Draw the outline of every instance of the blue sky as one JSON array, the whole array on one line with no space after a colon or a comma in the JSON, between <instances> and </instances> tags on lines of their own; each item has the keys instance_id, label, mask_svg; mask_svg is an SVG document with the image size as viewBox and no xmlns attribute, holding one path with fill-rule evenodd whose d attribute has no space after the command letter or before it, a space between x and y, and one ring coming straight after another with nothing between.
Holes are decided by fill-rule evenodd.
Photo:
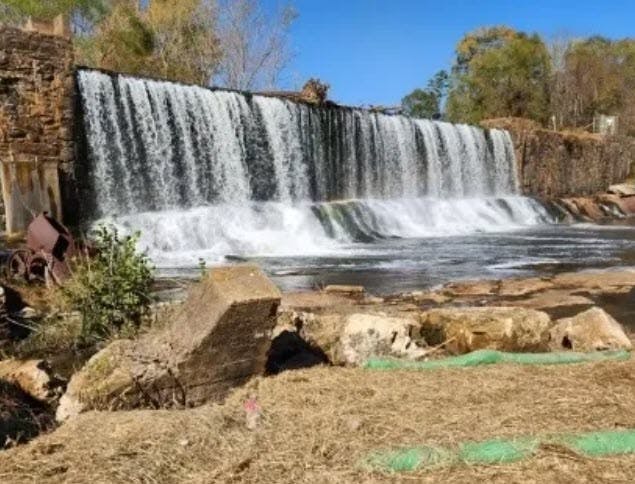
<instances>
[{"instance_id":1,"label":"blue sky","mask_svg":"<svg viewBox=\"0 0 635 484\"><path fill-rule=\"evenodd\" d=\"M635 0L437 0L294 0L299 16L290 34L295 56L285 76L286 83L291 87L296 87L309 77L319 77L331 84L330 97L339 102L352 105L373 104L396 105L405 94L424 84L430 76L451 63L455 44L467 32L480 26L505 24L524 31L537 32L548 39L557 36L577 37L598 34L613 38L635 37ZM282 0L263 0L268 7L276 6Z\"/></svg>"}]
</instances>

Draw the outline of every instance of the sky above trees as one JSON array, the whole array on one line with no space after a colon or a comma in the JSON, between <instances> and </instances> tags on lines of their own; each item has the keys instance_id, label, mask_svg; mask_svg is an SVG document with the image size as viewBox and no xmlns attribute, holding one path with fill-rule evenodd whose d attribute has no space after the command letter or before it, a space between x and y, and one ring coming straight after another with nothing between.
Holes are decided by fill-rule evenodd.
<instances>
[{"instance_id":1,"label":"sky above trees","mask_svg":"<svg viewBox=\"0 0 635 484\"><path fill-rule=\"evenodd\" d=\"M503 24L528 33L537 32L547 41L553 38L587 37L596 34L614 39L635 36L635 3L631 0L535 0L524 2L507 0L293 0L299 15L292 27L291 41L295 56L281 79L287 87L298 87L309 77L319 77L331 85L330 98L345 104L398 105L403 95L423 86L439 69L448 69L453 62L456 44L466 33L483 26ZM275 8L282 0L262 0L268 8Z\"/></svg>"}]
</instances>

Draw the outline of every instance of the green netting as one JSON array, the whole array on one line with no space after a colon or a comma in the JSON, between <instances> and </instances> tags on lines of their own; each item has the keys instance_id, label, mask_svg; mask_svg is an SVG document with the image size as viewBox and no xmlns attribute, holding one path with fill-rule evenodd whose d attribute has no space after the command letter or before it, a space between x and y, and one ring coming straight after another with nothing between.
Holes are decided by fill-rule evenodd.
<instances>
[{"instance_id":1,"label":"green netting","mask_svg":"<svg viewBox=\"0 0 635 484\"><path fill-rule=\"evenodd\" d=\"M493 350L479 350L464 355L429 361L415 361L380 358L372 358L366 361L364 368L376 370L392 370L399 369L430 370L442 368L463 367L468 367L504 363L512 363L526 365L543 365L566 364L613 360L623 361L630 359L630 352L624 350L586 353L565 352L543 353L510 353Z\"/></svg>"},{"instance_id":2,"label":"green netting","mask_svg":"<svg viewBox=\"0 0 635 484\"><path fill-rule=\"evenodd\" d=\"M517 439L513 440L503 439L494 439L482 442L472 442L463 444L460 448L458 455L459 459L467 463L476 464L490 464L514 462L530 456L538 448L538 440L534 439Z\"/></svg>"},{"instance_id":3,"label":"green netting","mask_svg":"<svg viewBox=\"0 0 635 484\"><path fill-rule=\"evenodd\" d=\"M424 467L433 467L448 462L452 457L450 453L444 449L433 447L413 447L374 453L366 461L366 466L375 469L394 472L403 472L412 471Z\"/></svg>"},{"instance_id":4,"label":"green netting","mask_svg":"<svg viewBox=\"0 0 635 484\"><path fill-rule=\"evenodd\" d=\"M442 465L450 465L460 462L471 464L498 464L515 462L533 455L541 443L554 442L564 444L579 453L590 457L599 456L608 456L635 453L635 429L627 429L612 431L599 431L575 434L557 435L542 438L536 437L521 437L509 439L495 439L479 442L468 442L459 446L458 450L446 449L439 447L423 446L376 452L363 461L366 468L391 472L405 472Z\"/></svg>"},{"instance_id":5,"label":"green netting","mask_svg":"<svg viewBox=\"0 0 635 484\"><path fill-rule=\"evenodd\" d=\"M635 453L635 430L628 429L617 431L599 431L582 434L566 436L560 439L565 444L575 451L590 456L603 456L616 455L628 453Z\"/></svg>"}]
</instances>

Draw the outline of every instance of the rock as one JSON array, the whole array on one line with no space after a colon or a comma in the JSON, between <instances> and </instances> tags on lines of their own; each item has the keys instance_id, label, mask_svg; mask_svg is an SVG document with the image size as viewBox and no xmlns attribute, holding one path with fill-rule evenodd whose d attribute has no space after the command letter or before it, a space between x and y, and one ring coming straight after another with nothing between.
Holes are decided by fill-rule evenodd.
<instances>
[{"instance_id":1,"label":"rock","mask_svg":"<svg viewBox=\"0 0 635 484\"><path fill-rule=\"evenodd\" d=\"M0 380L4 380L17 386L24 392L40 402L45 402L49 403L59 397L63 388L64 382L58 378L54 377L50 365L45 360L21 360L9 359L0 361Z\"/></svg>"},{"instance_id":2,"label":"rock","mask_svg":"<svg viewBox=\"0 0 635 484\"><path fill-rule=\"evenodd\" d=\"M341 362L345 364L356 365L362 364L371 357L378 356L385 356L415 359L425 355L425 349L420 346L410 337L414 330L418 330L419 323L413 319L390 317L379 314L353 314L348 317L340 341L340 348Z\"/></svg>"},{"instance_id":3,"label":"rock","mask_svg":"<svg viewBox=\"0 0 635 484\"><path fill-rule=\"evenodd\" d=\"M620 324L601 308L594 307L572 317L560 319L551 330L551 349L556 350L569 349L582 352L606 350L632 349L632 344Z\"/></svg>"},{"instance_id":4,"label":"rock","mask_svg":"<svg viewBox=\"0 0 635 484\"><path fill-rule=\"evenodd\" d=\"M277 328L282 334L294 327L301 338L315 350L319 349L331 363L338 365L356 365L362 363L371 356L387 356L413 358L423 355L421 346L425 346L425 341L420 337L417 317L394 316L381 313L336 313L318 314L303 312L288 312L280 315Z\"/></svg>"},{"instance_id":5,"label":"rock","mask_svg":"<svg viewBox=\"0 0 635 484\"><path fill-rule=\"evenodd\" d=\"M618 271L586 271L563 273L555 276L552 280L555 286L562 288L589 289L605 289L610 286L614 287L627 286L635 286L635 270L629 269L623 269Z\"/></svg>"},{"instance_id":6,"label":"rock","mask_svg":"<svg viewBox=\"0 0 635 484\"><path fill-rule=\"evenodd\" d=\"M625 183L620 184L616 184L609 187L608 192L614 194L622 196L630 196L635 195L635 184Z\"/></svg>"},{"instance_id":7,"label":"rock","mask_svg":"<svg viewBox=\"0 0 635 484\"><path fill-rule=\"evenodd\" d=\"M437 345L446 342L445 349L457 355L481 349L493 349L507 351L543 351L548 349L551 320L547 314L536 310L513 307L466 307L461 308L431 309L421 314L421 333L429 345Z\"/></svg>"},{"instance_id":8,"label":"rock","mask_svg":"<svg viewBox=\"0 0 635 484\"><path fill-rule=\"evenodd\" d=\"M553 287L553 285L550 281L537 278L526 278L524 279L507 279L501 280L498 295L503 296L509 296L513 297L520 296L524 296Z\"/></svg>"},{"instance_id":9,"label":"rock","mask_svg":"<svg viewBox=\"0 0 635 484\"><path fill-rule=\"evenodd\" d=\"M324 290L328 294L342 294L354 296L361 296L364 294L365 290L363 286L351 285L327 285Z\"/></svg>"},{"instance_id":10,"label":"rock","mask_svg":"<svg viewBox=\"0 0 635 484\"><path fill-rule=\"evenodd\" d=\"M443 288L443 293L452 297L469 296L483 296L495 294L497 292L499 285L499 281L495 280L478 280L476 281L465 281L447 284Z\"/></svg>"},{"instance_id":11,"label":"rock","mask_svg":"<svg viewBox=\"0 0 635 484\"><path fill-rule=\"evenodd\" d=\"M58 408L57 417L60 421L88 409L113 409L142 407L191 406L200 404L206 401L222 399L230 389L243 383L253 375L263 373L270 341L270 334L274 327L281 293L257 267L245 265L213 269L194 287L180 310L166 327L149 332L136 341L122 340L114 342L92 357L88 362L71 380Z\"/></svg>"},{"instance_id":12,"label":"rock","mask_svg":"<svg viewBox=\"0 0 635 484\"><path fill-rule=\"evenodd\" d=\"M627 197L621 198L620 203L620 207L623 212L627 215L631 215L635 214L635 196L629 196Z\"/></svg>"},{"instance_id":13,"label":"rock","mask_svg":"<svg viewBox=\"0 0 635 484\"><path fill-rule=\"evenodd\" d=\"M588 297L579 294L575 294L576 290L566 289L547 289L539 292L529 294L521 299L507 300L496 301L501 305L513 305L513 306L543 310L565 306L575 306L584 305L591 306L595 303Z\"/></svg>"}]
</instances>

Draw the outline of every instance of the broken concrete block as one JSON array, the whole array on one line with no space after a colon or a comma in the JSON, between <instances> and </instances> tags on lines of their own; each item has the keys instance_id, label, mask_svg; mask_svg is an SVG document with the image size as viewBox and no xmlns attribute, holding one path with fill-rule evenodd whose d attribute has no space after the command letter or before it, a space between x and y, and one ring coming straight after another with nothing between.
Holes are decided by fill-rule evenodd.
<instances>
[{"instance_id":1,"label":"broken concrete block","mask_svg":"<svg viewBox=\"0 0 635 484\"><path fill-rule=\"evenodd\" d=\"M276 286L255 266L242 265L213 269L192 289L180 312L166 327L148 333L136 341L124 340L115 342L96 354L71 380L66 393L60 401L57 416L61 421L86 409L132 408L136 407L191 406L212 400L221 400L230 389L245 382L250 377L263 372L270 341L270 332L274 328L281 295Z\"/></svg>"}]
</instances>

